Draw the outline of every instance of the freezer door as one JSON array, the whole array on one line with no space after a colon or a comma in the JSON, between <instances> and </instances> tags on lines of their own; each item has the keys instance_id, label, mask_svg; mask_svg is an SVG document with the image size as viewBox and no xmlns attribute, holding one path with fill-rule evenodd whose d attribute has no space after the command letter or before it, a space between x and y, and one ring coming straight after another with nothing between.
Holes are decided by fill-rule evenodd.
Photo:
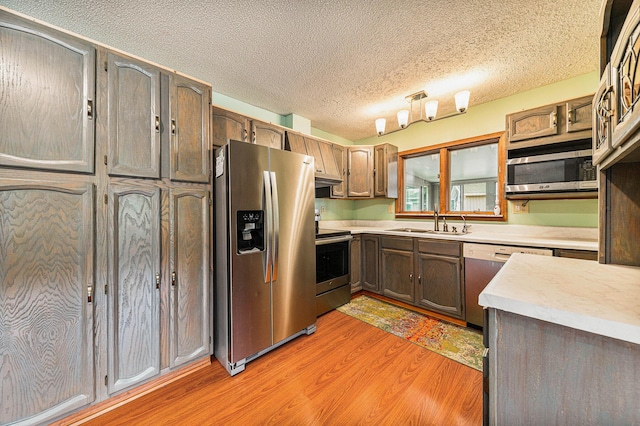
<instances>
[{"instance_id":1,"label":"freezer door","mask_svg":"<svg viewBox=\"0 0 640 426\"><path fill-rule=\"evenodd\" d=\"M264 279L264 265L267 249L238 253L238 211L265 211L263 171L268 171L268 148L243 142L230 141L228 147L228 157L227 161L229 209L228 213L230 244L228 268L230 268L229 283L230 348L229 361L235 363L272 345L271 322L271 284Z\"/></svg>"},{"instance_id":2,"label":"freezer door","mask_svg":"<svg viewBox=\"0 0 640 426\"><path fill-rule=\"evenodd\" d=\"M315 323L316 319L315 294L315 257L314 180L313 157L286 151L270 150L270 159L275 226L274 233L274 278L272 286L273 314L273 344L277 343Z\"/></svg>"}]
</instances>

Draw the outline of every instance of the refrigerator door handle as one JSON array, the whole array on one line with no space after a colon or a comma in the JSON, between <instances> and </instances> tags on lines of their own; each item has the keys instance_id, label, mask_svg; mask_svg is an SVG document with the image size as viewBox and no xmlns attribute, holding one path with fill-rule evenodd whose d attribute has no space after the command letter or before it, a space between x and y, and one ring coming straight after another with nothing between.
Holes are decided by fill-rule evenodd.
<instances>
[{"instance_id":1,"label":"refrigerator door handle","mask_svg":"<svg viewBox=\"0 0 640 426\"><path fill-rule=\"evenodd\" d=\"M271 283L272 257L272 252L273 214L273 205L272 194L271 179L269 171L263 171L263 183L264 187L263 200L263 208L265 212L264 226L265 238L265 252L263 255L263 274L265 283Z\"/></svg>"},{"instance_id":2,"label":"refrigerator door handle","mask_svg":"<svg viewBox=\"0 0 640 426\"><path fill-rule=\"evenodd\" d=\"M278 187L275 172L270 172L271 178L271 187L273 211L273 235L272 258L272 281L277 281L279 244L279 212L278 191Z\"/></svg>"}]
</instances>

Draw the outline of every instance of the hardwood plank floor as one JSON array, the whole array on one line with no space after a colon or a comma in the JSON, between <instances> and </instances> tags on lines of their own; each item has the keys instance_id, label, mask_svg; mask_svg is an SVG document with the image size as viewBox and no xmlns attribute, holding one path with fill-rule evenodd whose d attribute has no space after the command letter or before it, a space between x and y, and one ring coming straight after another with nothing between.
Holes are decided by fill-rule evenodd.
<instances>
[{"instance_id":1,"label":"hardwood plank floor","mask_svg":"<svg viewBox=\"0 0 640 426\"><path fill-rule=\"evenodd\" d=\"M482 421L482 374L476 371L339 312L331 311L318 319L317 330L313 335L300 337L247 364L245 371L231 378L216 360L209 366L85 423L89 425L244 425L365 425L480 425Z\"/></svg>"}]
</instances>

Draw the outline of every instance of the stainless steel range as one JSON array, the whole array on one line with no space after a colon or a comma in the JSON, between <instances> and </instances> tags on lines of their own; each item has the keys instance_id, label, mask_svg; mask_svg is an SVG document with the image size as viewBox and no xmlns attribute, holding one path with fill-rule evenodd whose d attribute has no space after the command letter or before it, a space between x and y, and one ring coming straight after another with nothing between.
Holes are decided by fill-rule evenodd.
<instances>
[{"instance_id":1,"label":"stainless steel range","mask_svg":"<svg viewBox=\"0 0 640 426\"><path fill-rule=\"evenodd\" d=\"M319 229L316 235L316 297L317 315L319 316L344 304L349 302L351 296L350 285L350 243L353 238L349 231L345 231L326 229Z\"/></svg>"}]
</instances>

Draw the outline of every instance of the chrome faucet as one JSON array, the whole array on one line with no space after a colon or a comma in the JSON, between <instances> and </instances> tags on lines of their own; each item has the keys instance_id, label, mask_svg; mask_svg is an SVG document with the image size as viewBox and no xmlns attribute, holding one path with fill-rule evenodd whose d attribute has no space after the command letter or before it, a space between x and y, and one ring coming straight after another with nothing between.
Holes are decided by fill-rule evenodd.
<instances>
[{"instance_id":1,"label":"chrome faucet","mask_svg":"<svg viewBox=\"0 0 640 426\"><path fill-rule=\"evenodd\" d=\"M466 220L464 216L462 214L460 215L463 221L463 227L461 232L464 234L466 234L471 226L466 224Z\"/></svg>"},{"instance_id":2,"label":"chrome faucet","mask_svg":"<svg viewBox=\"0 0 640 426\"><path fill-rule=\"evenodd\" d=\"M434 231L439 231L439 217L436 204L435 206L434 204Z\"/></svg>"}]
</instances>

